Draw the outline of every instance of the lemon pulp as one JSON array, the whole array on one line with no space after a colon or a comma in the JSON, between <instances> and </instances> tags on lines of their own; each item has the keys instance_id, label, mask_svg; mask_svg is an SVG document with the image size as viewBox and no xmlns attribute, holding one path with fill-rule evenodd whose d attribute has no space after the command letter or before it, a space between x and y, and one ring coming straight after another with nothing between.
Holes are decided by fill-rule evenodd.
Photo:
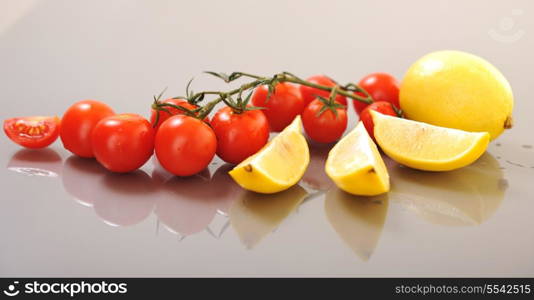
<instances>
[{"instance_id":1,"label":"lemon pulp","mask_svg":"<svg viewBox=\"0 0 534 300\"><path fill-rule=\"evenodd\" d=\"M420 122L385 115L371 110L374 126L374 133L376 141L384 152L395 161L412 168L430 171L445 171L457 169L468 165L475 161L485 152L491 136L486 132L472 132L436 126Z\"/></svg>"},{"instance_id":2,"label":"lemon pulp","mask_svg":"<svg viewBox=\"0 0 534 300\"><path fill-rule=\"evenodd\" d=\"M339 141L332 149L329 153L325 166L325 170L327 174L339 188L351 194L371 196L381 194L389 191L389 176L386 167L376 146L368 134L362 122L353 130Z\"/></svg>"},{"instance_id":3,"label":"lemon pulp","mask_svg":"<svg viewBox=\"0 0 534 300\"><path fill-rule=\"evenodd\" d=\"M243 188L252 191L260 193L275 193L285 190L294 185L301 179L309 163L310 158L309 149L306 140L302 134L302 123L299 115L294 121L268 143L260 151L246 159L229 172L232 178Z\"/></svg>"}]
</instances>

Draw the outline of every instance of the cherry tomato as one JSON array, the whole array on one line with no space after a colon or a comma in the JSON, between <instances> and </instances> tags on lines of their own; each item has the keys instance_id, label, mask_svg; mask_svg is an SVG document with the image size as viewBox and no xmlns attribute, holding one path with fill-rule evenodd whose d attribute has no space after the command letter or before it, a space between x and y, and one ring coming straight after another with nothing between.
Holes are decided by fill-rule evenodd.
<instances>
[{"instance_id":1,"label":"cherry tomato","mask_svg":"<svg viewBox=\"0 0 534 300\"><path fill-rule=\"evenodd\" d=\"M114 114L114 111L107 105L101 102L93 100L83 100L74 104L65 112L61 121L60 136L62 142L65 148L76 155L89 158L94 156L91 144L91 134L93 129L99 121Z\"/></svg>"},{"instance_id":2,"label":"cherry tomato","mask_svg":"<svg viewBox=\"0 0 534 300\"><path fill-rule=\"evenodd\" d=\"M341 137L347 126L347 122L348 120L346 110L345 108L335 108L336 114L331 109L327 109L320 114L319 113L326 104L318 99L311 102L304 110L302 114L302 120L304 128L308 136L313 140L320 143L330 143L336 141Z\"/></svg>"},{"instance_id":3,"label":"cherry tomato","mask_svg":"<svg viewBox=\"0 0 534 300\"><path fill-rule=\"evenodd\" d=\"M215 134L209 125L202 121L195 118L183 115L175 115L166 120L160 127L156 134L155 143L155 152L159 162L166 170L173 174L180 176L189 176L197 173L206 168L211 161L215 154L217 146L217 142Z\"/></svg>"},{"instance_id":4,"label":"cherry tomato","mask_svg":"<svg viewBox=\"0 0 534 300\"><path fill-rule=\"evenodd\" d=\"M367 131L372 139L375 140L374 135L374 125L371 114L370 115L370 110L374 110L386 115L397 116L397 114L395 110L390 102L382 101L377 101L367 106L360 114L360 119L363 123Z\"/></svg>"},{"instance_id":5,"label":"cherry tomato","mask_svg":"<svg viewBox=\"0 0 534 300\"><path fill-rule=\"evenodd\" d=\"M159 114L160 114L158 122L155 126L156 121L157 111L153 109L151 111L150 123L152 124L157 131L159 127L163 122L169 118L174 115L180 114L184 114L184 111L176 108L167 106L168 107L163 107L168 110L171 114L164 111L160 111ZM170 98L163 101L162 103L167 103L183 107L190 110L193 110L199 108L197 106L186 101L187 100ZM206 122L209 120L206 118Z\"/></svg>"},{"instance_id":6,"label":"cherry tomato","mask_svg":"<svg viewBox=\"0 0 534 300\"><path fill-rule=\"evenodd\" d=\"M299 88L303 99L306 105L307 105L319 96L326 98L329 98L330 92L302 85L301 84ZM330 87L335 86L335 82L327 76L323 75L314 75L316 76L309 77L306 81L325 86ZM347 98L341 95L336 95L335 101L343 105L347 105Z\"/></svg>"},{"instance_id":7,"label":"cherry tomato","mask_svg":"<svg viewBox=\"0 0 534 300\"><path fill-rule=\"evenodd\" d=\"M267 100L268 89L267 86L261 86L256 89L252 98L252 102L254 106L267 108L263 110L263 112L269 121L270 129L275 132L281 131L292 122L294 118L302 112L305 106L298 87L295 85L288 83L280 83L275 86L274 91Z\"/></svg>"},{"instance_id":8,"label":"cherry tomato","mask_svg":"<svg viewBox=\"0 0 534 300\"><path fill-rule=\"evenodd\" d=\"M210 123L217 138L217 155L226 162L237 164L257 152L267 143L269 136L269 124L267 119L261 110L249 110L238 113L229 107L223 107L214 115Z\"/></svg>"},{"instance_id":9,"label":"cherry tomato","mask_svg":"<svg viewBox=\"0 0 534 300\"><path fill-rule=\"evenodd\" d=\"M364 77L359 81L358 85L370 94L375 102L382 101L390 102L391 104L395 105L396 108L400 108L399 103L399 85L396 79L392 75L385 73L373 73ZM354 99L354 106L358 114L359 114L366 108L368 104L362 102ZM365 95L361 93L356 93L361 96L365 98Z\"/></svg>"},{"instance_id":10,"label":"cherry tomato","mask_svg":"<svg viewBox=\"0 0 534 300\"><path fill-rule=\"evenodd\" d=\"M154 147L154 131L150 123L140 115L134 114L120 114L105 118L98 122L92 132L92 148L97 161L110 171L121 173L129 172L137 169L143 165L150 158L153 153Z\"/></svg>"},{"instance_id":11,"label":"cherry tomato","mask_svg":"<svg viewBox=\"0 0 534 300\"><path fill-rule=\"evenodd\" d=\"M60 121L58 117L38 116L34 116L30 117L25 117L13 118L5 120L3 126L5 134L14 142L24 147L33 149L46 147L55 141L58 136L60 128Z\"/></svg>"}]
</instances>

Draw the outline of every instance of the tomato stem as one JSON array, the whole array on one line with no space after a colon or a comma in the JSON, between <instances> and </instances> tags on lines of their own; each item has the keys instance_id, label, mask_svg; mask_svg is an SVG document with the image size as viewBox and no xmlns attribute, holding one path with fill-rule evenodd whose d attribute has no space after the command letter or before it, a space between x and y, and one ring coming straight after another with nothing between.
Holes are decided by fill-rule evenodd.
<instances>
[{"instance_id":1,"label":"tomato stem","mask_svg":"<svg viewBox=\"0 0 534 300\"><path fill-rule=\"evenodd\" d=\"M321 85L304 80L293 74L288 72L278 73L271 77L261 76L243 72L233 72L229 74L206 71L205 73L212 75L221 79L228 83L243 77L251 78L255 80L244 84L237 88L226 92L214 91L206 91L195 93L189 91L191 80L187 86L187 97L174 97L184 99L185 98L192 102L197 103L203 100L205 95L216 95L220 96L212 100L207 103L197 111L193 112L178 106L177 108L187 112L190 115L203 120L213 109L218 103L222 102L231 107L237 112L252 109L263 109L260 107L247 107L248 100L242 101L241 94L245 91L256 88L261 85L269 85L269 96L274 90L276 84L286 82L302 85L337 94L365 103L369 104L373 102L372 96L362 88L355 84L351 83L344 85L336 85L333 87ZM239 93L239 98L237 102L230 97ZM171 105L157 104L163 106L173 106ZM363 97L356 93L363 93ZM247 98L249 99L251 94Z\"/></svg>"}]
</instances>

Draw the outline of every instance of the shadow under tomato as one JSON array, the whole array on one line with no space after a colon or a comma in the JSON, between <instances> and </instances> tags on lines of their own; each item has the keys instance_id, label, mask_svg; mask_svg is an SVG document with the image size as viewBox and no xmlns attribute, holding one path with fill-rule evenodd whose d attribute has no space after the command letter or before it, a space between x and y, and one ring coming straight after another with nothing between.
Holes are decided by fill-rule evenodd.
<instances>
[{"instance_id":1,"label":"shadow under tomato","mask_svg":"<svg viewBox=\"0 0 534 300\"><path fill-rule=\"evenodd\" d=\"M129 226L140 223L148 217L154 209L155 202L154 195L156 191L154 184L150 176L140 169L132 172L121 174L108 172L98 181L96 197L94 201L94 209L96 214L106 223L113 226Z\"/></svg>"},{"instance_id":2,"label":"shadow under tomato","mask_svg":"<svg viewBox=\"0 0 534 300\"><path fill-rule=\"evenodd\" d=\"M248 191L241 194L240 198L234 202L229 211L230 222L232 226L237 233L241 241L246 247L250 249L254 247L266 236L281 224L301 203L309 194L300 185L295 185L287 190L274 194L261 194Z\"/></svg>"},{"instance_id":3,"label":"shadow under tomato","mask_svg":"<svg viewBox=\"0 0 534 300\"><path fill-rule=\"evenodd\" d=\"M325 213L328 220L339 236L353 251L358 257L364 261L368 261L376 248L384 226L387 214L389 203L387 194L369 197L351 195L336 187L326 192L325 207Z\"/></svg>"},{"instance_id":4,"label":"shadow under tomato","mask_svg":"<svg viewBox=\"0 0 534 300\"><path fill-rule=\"evenodd\" d=\"M6 169L28 176L37 176L57 178L61 175L62 165L62 158L57 152L49 148L43 149L22 149L17 151L11 158L7 165Z\"/></svg>"},{"instance_id":5,"label":"shadow under tomato","mask_svg":"<svg viewBox=\"0 0 534 300\"><path fill-rule=\"evenodd\" d=\"M390 176L392 180L391 200L400 202L406 207L414 212L422 218L431 223L449 226L462 226L479 225L486 221L495 213L502 203L507 187L507 182L504 178L499 163L490 153L487 152L471 165L457 170L446 172L428 172L420 171L401 166L393 162L388 161Z\"/></svg>"}]
</instances>

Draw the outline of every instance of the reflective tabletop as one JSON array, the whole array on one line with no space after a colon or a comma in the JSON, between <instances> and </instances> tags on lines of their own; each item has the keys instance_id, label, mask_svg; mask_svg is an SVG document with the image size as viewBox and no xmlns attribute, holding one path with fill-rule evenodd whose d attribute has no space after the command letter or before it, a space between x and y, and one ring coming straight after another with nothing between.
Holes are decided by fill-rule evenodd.
<instances>
[{"instance_id":1,"label":"reflective tabletop","mask_svg":"<svg viewBox=\"0 0 534 300\"><path fill-rule=\"evenodd\" d=\"M532 1L513 1L487 6L483 0L464 3L462 9L444 0L437 4L418 0L408 5L390 2L273 1L268 5L246 1L106 1L25 1L5 1L0 4L1 119L26 115L60 115L74 101L92 97L107 102L119 112L133 112L148 116L152 96L168 85L168 94L183 94L185 85L192 76L195 90L231 88L225 84L200 73L205 70L229 71L238 70L269 74L285 70L304 76L323 72L342 82L354 81L372 71L387 71L401 78L407 67L421 55L437 49L458 49L476 53L495 63L510 81L515 94L515 127L490 144L486 153L471 166L448 172L423 172L404 167L384 156L393 185L389 194L373 197L356 197L339 190L324 173L324 163L331 146L309 142L312 161L299 184L279 194L263 195L242 190L226 173L233 167L217 158L203 172L184 179L165 172L153 156L139 171L119 175L104 170L95 160L76 157L64 150L59 140L46 150L22 149L4 137L0 139L0 179L3 185L0 200L0 277L11 276L473 276L534 276L534 144L531 91L534 79L528 72L532 63L534 25L528 15L534 12ZM349 130L359 119L349 106Z\"/></svg>"}]
</instances>

